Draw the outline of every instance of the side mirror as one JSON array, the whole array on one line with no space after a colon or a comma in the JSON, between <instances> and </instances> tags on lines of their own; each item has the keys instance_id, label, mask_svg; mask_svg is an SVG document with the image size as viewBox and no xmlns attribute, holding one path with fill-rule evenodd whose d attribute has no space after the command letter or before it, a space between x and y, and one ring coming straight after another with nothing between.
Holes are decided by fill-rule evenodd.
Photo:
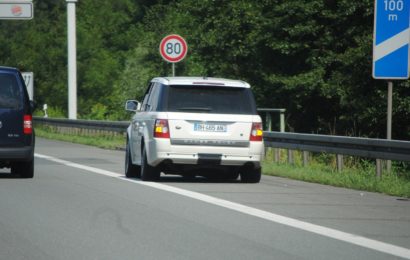
<instances>
[{"instance_id":1,"label":"side mirror","mask_svg":"<svg viewBox=\"0 0 410 260\"><path fill-rule=\"evenodd\" d=\"M140 110L141 106L141 103L135 100L128 100L127 102L126 100L125 109L127 111L135 112L139 110Z\"/></svg>"}]
</instances>

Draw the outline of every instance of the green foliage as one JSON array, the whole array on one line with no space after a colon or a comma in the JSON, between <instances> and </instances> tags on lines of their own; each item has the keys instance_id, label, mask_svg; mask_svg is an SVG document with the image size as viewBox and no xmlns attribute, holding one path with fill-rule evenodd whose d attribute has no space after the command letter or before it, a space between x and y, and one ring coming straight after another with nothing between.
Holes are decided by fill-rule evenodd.
<instances>
[{"instance_id":1,"label":"green foliage","mask_svg":"<svg viewBox=\"0 0 410 260\"><path fill-rule=\"evenodd\" d=\"M66 112L59 107L48 106L47 112L47 116L51 118L67 118ZM44 117L45 115L44 110L37 108L34 112L34 116Z\"/></svg>"},{"instance_id":2,"label":"green foliage","mask_svg":"<svg viewBox=\"0 0 410 260\"><path fill-rule=\"evenodd\" d=\"M28 21L10 20L0 20L0 55L0 64L3 65L16 67L23 71L33 71L35 79L35 97L38 104L42 104L46 103L53 106L58 106L62 107L66 102L66 83L67 79L66 72L65 24L65 17L63 16L65 8L65 2L59 1L43 0L45 1L34 1L35 15L35 19Z\"/></svg>"},{"instance_id":3,"label":"green foliage","mask_svg":"<svg viewBox=\"0 0 410 260\"><path fill-rule=\"evenodd\" d=\"M344 171L338 172L335 168L335 155L322 154L318 156L314 156L306 167L302 167L301 157L299 153L295 153L296 160L294 165L287 164L283 161L279 163L273 163L270 154L263 163L262 168L264 174L323 184L360 190L365 191L385 193L385 194L404 197L410 197L410 183L409 172L404 169L402 165L394 165L392 172L390 174L384 173L380 181L375 175L375 162L355 158L345 158Z\"/></svg>"},{"instance_id":4,"label":"green foliage","mask_svg":"<svg viewBox=\"0 0 410 260\"><path fill-rule=\"evenodd\" d=\"M49 105L47 111L48 117L57 118L66 118L67 116L64 110L63 110L59 107L51 107Z\"/></svg>"},{"instance_id":5,"label":"green foliage","mask_svg":"<svg viewBox=\"0 0 410 260\"><path fill-rule=\"evenodd\" d=\"M84 118L86 119L101 120L105 120L107 116L108 110L107 106L106 106L102 104L98 103L94 105L93 105L90 112L91 113L85 114Z\"/></svg>"},{"instance_id":6,"label":"green foliage","mask_svg":"<svg viewBox=\"0 0 410 260\"><path fill-rule=\"evenodd\" d=\"M85 134L67 134L59 133L55 127L50 127L39 125L35 125L36 136L49 139L58 140L76 143L94 146L106 149L114 149L112 150L124 149L125 145L125 137L121 135L111 135L103 134L97 135L93 134L92 136Z\"/></svg>"},{"instance_id":7,"label":"green foliage","mask_svg":"<svg viewBox=\"0 0 410 260\"><path fill-rule=\"evenodd\" d=\"M246 80L252 85L259 107L287 108L287 131L375 137L384 138L386 126L386 105L387 82L371 79L373 15L374 0L355 1L343 0L280 1L276 0L244 1L187 0L167 1L136 1L128 0L106 1L87 0L77 2L78 111L81 118L129 119L123 108L126 99L142 100L149 79L158 76L170 76L171 65L163 61L158 52L159 41L167 34L176 33L186 38L189 46L188 54L185 60L176 64L176 75L214 76ZM44 103L66 110L67 103L66 26L65 1L34 0L35 18L30 21L0 21L0 64L17 67L35 74L35 96L39 105ZM393 119L393 139L410 140L410 81L397 81L394 88Z\"/></svg>"}]
</instances>

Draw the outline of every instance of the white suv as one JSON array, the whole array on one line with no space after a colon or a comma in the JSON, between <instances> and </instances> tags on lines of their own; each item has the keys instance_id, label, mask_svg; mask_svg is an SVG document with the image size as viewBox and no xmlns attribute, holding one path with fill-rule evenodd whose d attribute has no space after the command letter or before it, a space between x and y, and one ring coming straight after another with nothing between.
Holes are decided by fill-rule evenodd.
<instances>
[{"instance_id":1,"label":"white suv","mask_svg":"<svg viewBox=\"0 0 410 260\"><path fill-rule=\"evenodd\" d=\"M261 177L261 166L260 162L264 153L263 135L261 118L257 113L254 98L248 83L241 81L215 78L183 77L154 78L150 83L142 103L132 100L126 101L126 110L135 112L130 125L127 130L127 140L125 164L125 176L130 177L139 177L143 180L157 180L162 172L166 174L176 174L184 176L202 176L220 179L237 179L240 174L242 182L255 183L259 182Z\"/></svg>"}]
</instances>

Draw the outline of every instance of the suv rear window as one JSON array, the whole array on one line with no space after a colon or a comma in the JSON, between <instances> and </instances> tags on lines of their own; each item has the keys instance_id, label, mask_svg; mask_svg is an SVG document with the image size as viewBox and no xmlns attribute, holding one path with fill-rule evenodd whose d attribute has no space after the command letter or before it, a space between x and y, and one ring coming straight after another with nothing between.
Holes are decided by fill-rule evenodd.
<instances>
[{"instance_id":1,"label":"suv rear window","mask_svg":"<svg viewBox=\"0 0 410 260\"><path fill-rule=\"evenodd\" d=\"M247 88L225 87L207 86L172 85L170 85L168 93L168 107L167 111L174 112L206 113L227 114L256 114L256 108L253 96L251 90Z\"/></svg>"},{"instance_id":2,"label":"suv rear window","mask_svg":"<svg viewBox=\"0 0 410 260\"><path fill-rule=\"evenodd\" d=\"M17 80L15 76L11 74L4 73L0 73L0 108L15 109L19 108L19 107L21 103L21 96L20 89L18 86Z\"/></svg>"}]
</instances>

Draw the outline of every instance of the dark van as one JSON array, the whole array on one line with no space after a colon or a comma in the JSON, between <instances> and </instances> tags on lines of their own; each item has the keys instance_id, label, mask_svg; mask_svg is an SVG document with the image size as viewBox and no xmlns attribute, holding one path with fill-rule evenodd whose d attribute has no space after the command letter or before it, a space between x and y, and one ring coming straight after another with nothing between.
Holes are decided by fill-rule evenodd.
<instances>
[{"instance_id":1,"label":"dark van","mask_svg":"<svg viewBox=\"0 0 410 260\"><path fill-rule=\"evenodd\" d=\"M28 93L21 73L16 68L0 67L0 168L11 168L11 173L18 175L24 178L32 178L34 174L34 153L35 137L32 124L32 116L33 104L29 99Z\"/></svg>"}]
</instances>

